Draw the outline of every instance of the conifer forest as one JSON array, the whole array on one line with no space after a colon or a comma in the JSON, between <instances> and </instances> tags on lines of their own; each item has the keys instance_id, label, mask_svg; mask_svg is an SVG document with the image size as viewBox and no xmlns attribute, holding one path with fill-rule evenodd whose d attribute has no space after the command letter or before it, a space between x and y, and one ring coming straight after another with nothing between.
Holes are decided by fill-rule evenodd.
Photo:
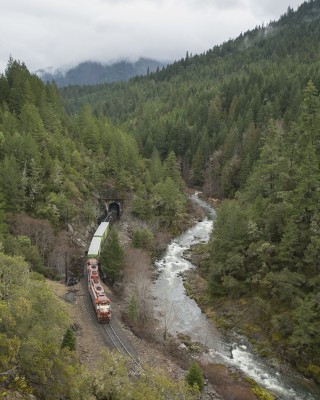
<instances>
[{"instance_id":1,"label":"conifer forest","mask_svg":"<svg viewBox=\"0 0 320 400\"><path fill-rule=\"evenodd\" d=\"M27 397L31 393L39 399L163 399L150 383L155 379L174 399L197 399L200 393L185 381L175 385L166 377L149 371L145 376L133 381L123 359L105 353L105 361L117 372L118 382L103 367L94 377L78 360L66 310L62 309L47 285L47 280L60 280L66 264L76 266L80 251L71 233L97 222L97 196L109 187L126 197L126 205L134 217L144 222L152 230L178 235L190 213L187 188L201 191L205 198L218 199L217 216L210 239L206 246L198 271L208 284L206 302L211 308L223 303L243 305L251 318L241 327L248 336L259 330L269 350L320 385L320 0L307 0L295 11L290 8L276 21L257 27L200 54L186 53L185 57L154 72L132 78L128 81L58 88L54 82L44 82L21 61L10 57L5 71L0 77L0 398L13 391ZM148 240L148 231L134 237L142 248ZM122 391L114 398L109 388L120 386ZM120 278L119 271L111 270L116 280Z\"/></svg>"}]
</instances>

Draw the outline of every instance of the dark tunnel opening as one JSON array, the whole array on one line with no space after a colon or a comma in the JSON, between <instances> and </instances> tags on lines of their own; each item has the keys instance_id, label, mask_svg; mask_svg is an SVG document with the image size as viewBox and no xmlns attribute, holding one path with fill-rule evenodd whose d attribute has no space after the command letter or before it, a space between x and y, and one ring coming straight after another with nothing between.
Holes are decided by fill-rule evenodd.
<instances>
[{"instance_id":1,"label":"dark tunnel opening","mask_svg":"<svg viewBox=\"0 0 320 400\"><path fill-rule=\"evenodd\" d=\"M108 205L108 214L113 213L111 212L115 212L117 217L118 218L120 214L120 205L118 203L114 202L113 202Z\"/></svg>"}]
</instances>

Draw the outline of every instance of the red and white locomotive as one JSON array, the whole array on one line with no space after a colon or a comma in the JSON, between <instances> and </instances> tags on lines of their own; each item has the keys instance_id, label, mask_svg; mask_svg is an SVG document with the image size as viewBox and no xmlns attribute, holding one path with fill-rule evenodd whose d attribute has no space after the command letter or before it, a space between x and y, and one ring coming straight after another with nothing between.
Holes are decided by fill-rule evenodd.
<instances>
[{"instance_id":1,"label":"red and white locomotive","mask_svg":"<svg viewBox=\"0 0 320 400\"><path fill-rule=\"evenodd\" d=\"M96 313L98 321L102 323L110 321L111 315L111 303L109 298L107 297L99 277L98 260L94 259L87 259L87 269L88 285L89 293L91 297L92 303Z\"/></svg>"}]
</instances>

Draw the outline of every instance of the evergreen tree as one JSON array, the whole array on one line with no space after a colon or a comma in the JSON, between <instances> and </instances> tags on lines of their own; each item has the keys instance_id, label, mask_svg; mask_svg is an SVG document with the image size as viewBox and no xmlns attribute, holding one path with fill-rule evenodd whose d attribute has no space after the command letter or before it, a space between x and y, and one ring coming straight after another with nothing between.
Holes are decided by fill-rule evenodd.
<instances>
[{"instance_id":1,"label":"evergreen tree","mask_svg":"<svg viewBox=\"0 0 320 400\"><path fill-rule=\"evenodd\" d=\"M192 161L192 183L197 186L197 185L201 186L204 181L205 169L205 156L200 147L199 147Z\"/></svg>"},{"instance_id":2,"label":"evergreen tree","mask_svg":"<svg viewBox=\"0 0 320 400\"><path fill-rule=\"evenodd\" d=\"M308 246L304 254L304 261L308 268L307 273L311 276L317 277L319 275L320 271L320 233L318 228L316 232L312 232L309 245Z\"/></svg>"},{"instance_id":3,"label":"evergreen tree","mask_svg":"<svg viewBox=\"0 0 320 400\"><path fill-rule=\"evenodd\" d=\"M16 158L13 154L5 157L3 161L0 164L0 175L1 179L0 182L2 192L4 197L7 210L14 211L19 211L23 209L24 203L24 196L22 180L22 174L18 166Z\"/></svg>"},{"instance_id":4,"label":"evergreen tree","mask_svg":"<svg viewBox=\"0 0 320 400\"><path fill-rule=\"evenodd\" d=\"M212 137L214 142L218 141L217 140L218 135L220 132L221 124L223 120L222 104L221 100L219 96L217 96L210 102L208 112L207 127L209 136Z\"/></svg>"},{"instance_id":5,"label":"evergreen tree","mask_svg":"<svg viewBox=\"0 0 320 400\"><path fill-rule=\"evenodd\" d=\"M284 141L284 134L283 129L272 120L270 120L265 135L265 140L264 145L261 151L260 157L250 178L247 185L246 192L250 197L246 200L250 201L258 196L256 194L269 198L273 201L275 193L282 190L286 190L287 186L289 171L289 164L284 151L285 146Z\"/></svg>"},{"instance_id":6,"label":"evergreen tree","mask_svg":"<svg viewBox=\"0 0 320 400\"><path fill-rule=\"evenodd\" d=\"M154 195L152 202L152 206L156 215L160 216L163 223L167 226L172 226L176 224L184 216L186 200L184 196L180 191L175 182L169 177L167 177L164 182L159 183L155 188Z\"/></svg>"},{"instance_id":7,"label":"evergreen tree","mask_svg":"<svg viewBox=\"0 0 320 400\"><path fill-rule=\"evenodd\" d=\"M201 186L203 184L205 172L208 163L211 147L210 149L210 144L207 129L204 127L201 133L200 141L195 154L192 161L192 180L193 184Z\"/></svg>"},{"instance_id":8,"label":"evergreen tree","mask_svg":"<svg viewBox=\"0 0 320 400\"><path fill-rule=\"evenodd\" d=\"M7 231L7 226L5 218L5 209L6 207L4 201L4 195L3 197L1 190L0 193L0 244L2 235L6 233ZM1 244L0 246L0 252L1 250Z\"/></svg>"},{"instance_id":9,"label":"evergreen tree","mask_svg":"<svg viewBox=\"0 0 320 400\"><path fill-rule=\"evenodd\" d=\"M27 103L21 108L20 119L20 127L22 132L25 132L30 134L39 142L44 139L46 135L45 133L45 129L37 108L34 104Z\"/></svg>"},{"instance_id":10,"label":"evergreen tree","mask_svg":"<svg viewBox=\"0 0 320 400\"><path fill-rule=\"evenodd\" d=\"M316 349L320 342L318 337L318 333L320 328L319 317L319 311L314 298L312 297L307 297L303 299L298 299L298 307L294 310L293 315L294 326L292 334L290 338L290 343L295 349L299 353L305 350Z\"/></svg>"},{"instance_id":11,"label":"evergreen tree","mask_svg":"<svg viewBox=\"0 0 320 400\"><path fill-rule=\"evenodd\" d=\"M101 254L101 263L103 270L106 275L108 280L109 280L113 283L119 278L121 270L123 265L124 257L124 251L120 243L117 231L113 228L110 232L108 239L102 249Z\"/></svg>"},{"instance_id":12,"label":"evergreen tree","mask_svg":"<svg viewBox=\"0 0 320 400\"><path fill-rule=\"evenodd\" d=\"M300 146L304 146L309 140L315 148L317 153L318 157L320 156L320 102L318 93L312 81L309 81L304 91L304 99L302 104L301 119L301 123L302 131L300 135Z\"/></svg>"},{"instance_id":13,"label":"evergreen tree","mask_svg":"<svg viewBox=\"0 0 320 400\"><path fill-rule=\"evenodd\" d=\"M97 151L99 140L99 130L96 123L89 105L84 105L80 111L78 119L80 138L88 149L89 150Z\"/></svg>"},{"instance_id":14,"label":"evergreen tree","mask_svg":"<svg viewBox=\"0 0 320 400\"><path fill-rule=\"evenodd\" d=\"M67 348L71 351L75 351L76 349L76 338L74 334L74 333L70 327L68 327L66 331L62 341L61 348Z\"/></svg>"},{"instance_id":15,"label":"evergreen tree","mask_svg":"<svg viewBox=\"0 0 320 400\"><path fill-rule=\"evenodd\" d=\"M169 178L179 187L177 188L183 189L185 186L183 180L182 181L180 170L178 164L177 159L173 151L172 150L164 162L163 167L163 175L164 179Z\"/></svg>"},{"instance_id":16,"label":"evergreen tree","mask_svg":"<svg viewBox=\"0 0 320 400\"><path fill-rule=\"evenodd\" d=\"M153 183L155 184L161 181L162 177L162 165L158 150L155 148L153 148L153 150L150 162L150 175Z\"/></svg>"},{"instance_id":17,"label":"evergreen tree","mask_svg":"<svg viewBox=\"0 0 320 400\"><path fill-rule=\"evenodd\" d=\"M187 381L190 386L197 386L200 391L202 391L204 386L204 380L202 372L198 364L199 363L193 362L187 373L186 378Z\"/></svg>"},{"instance_id":18,"label":"evergreen tree","mask_svg":"<svg viewBox=\"0 0 320 400\"><path fill-rule=\"evenodd\" d=\"M7 100L10 110L18 115L24 104L31 103L35 102L34 95L31 87L30 80L31 76L25 64L18 61L14 60L10 57L7 67L5 75L8 81L10 89Z\"/></svg>"}]
</instances>

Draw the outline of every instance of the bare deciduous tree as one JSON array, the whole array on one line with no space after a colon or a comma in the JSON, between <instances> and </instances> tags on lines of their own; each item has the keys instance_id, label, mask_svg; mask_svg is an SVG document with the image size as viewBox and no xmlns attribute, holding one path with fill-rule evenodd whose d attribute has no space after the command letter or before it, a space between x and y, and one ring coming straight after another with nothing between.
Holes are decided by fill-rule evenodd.
<instances>
[{"instance_id":1,"label":"bare deciduous tree","mask_svg":"<svg viewBox=\"0 0 320 400\"><path fill-rule=\"evenodd\" d=\"M151 297L151 285L152 285L150 268L151 264L150 256L144 250L129 248L126 250L125 263L125 274L124 281L126 289L125 295L126 295L129 304L133 296L135 297L137 305L137 323L140 325L145 325L148 321L152 314Z\"/></svg>"},{"instance_id":2,"label":"bare deciduous tree","mask_svg":"<svg viewBox=\"0 0 320 400\"><path fill-rule=\"evenodd\" d=\"M29 237L32 244L37 246L42 257L44 261L45 260L52 245L54 237L54 233L53 229L50 224L47 220L36 219L31 217L24 213L21 213L14 216L10 221L10 232L15 235L24 235Z\"/></svg>"},{"instance_id":3,"label":"bare deciduous tree","mask_svg":"<svg viewBox=\"0 0 320 400\"><path fill-rule=\"evenodd\" d=\"M24 213L21 213L14 216L10 219L10 232L14 235L24 235L30 238L32 245L37 246L44 262L52 271L60 275L64 276L68 266L70 266L72 255L76 253L75 247L68 232L64 231L61 232L57 235L55 235L53 229L47 220L36 219L31 217Z\"/></svg>"}]
</instances>

